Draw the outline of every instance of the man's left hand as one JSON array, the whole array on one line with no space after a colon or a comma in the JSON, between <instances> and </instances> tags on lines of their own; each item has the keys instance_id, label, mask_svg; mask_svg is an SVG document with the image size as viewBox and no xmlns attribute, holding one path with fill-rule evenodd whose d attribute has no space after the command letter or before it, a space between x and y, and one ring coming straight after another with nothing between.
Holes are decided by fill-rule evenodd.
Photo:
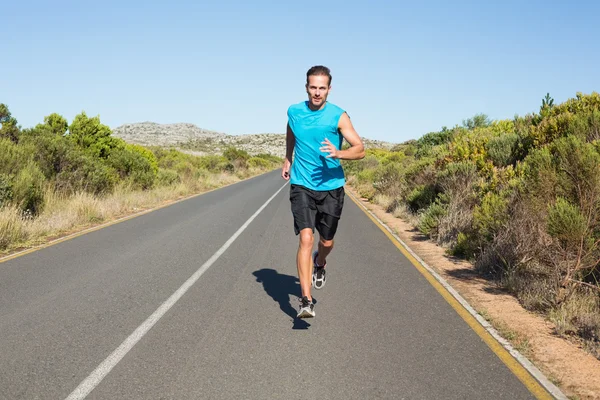
<instances>
[{"instance_id":1,"label":"man's left hand","mask_svg":"<svg viewBox=\"0 0 600 400\"><path fill-rule=\"evenodd\" d=\"M325 145L320 148L321 152L324 152L329 153L329 155L325 158L339 158L339 153L338 155L339 150L326 138L325 139L325 140L320 143Z\"/></svg>"}]
</instances>

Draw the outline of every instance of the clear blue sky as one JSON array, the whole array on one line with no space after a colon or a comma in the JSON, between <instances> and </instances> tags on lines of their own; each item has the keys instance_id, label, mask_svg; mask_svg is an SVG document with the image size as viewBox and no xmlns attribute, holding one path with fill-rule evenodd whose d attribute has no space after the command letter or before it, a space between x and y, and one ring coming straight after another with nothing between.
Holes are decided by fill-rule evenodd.
<instances>
[{"instance_id":1,"label":"clear blue sky","mask_svg":"<svg viewBox=\"0 0 600 400\"><path fill-rule=\"evenodd\" d=\"M558 104L580 92L600 91L600 2L596 1L413 1L249 1L44 1L5 1L0 22L0 35L3 39L0 61L0 103L6 103L23 128L42 122L45 115L56 112L70 120L82 110L113 128L124 123L151 121L160 123L191 122L201 127L232 134L284 132L288 104L306 100L304 88L306 70L317 63L331 67L333 78L329 100L347 110L361 136L395 142L421 137L425 133L457 124L479 112L497 120L536 111L548 91Z\"/></svg>"}]
</instances>

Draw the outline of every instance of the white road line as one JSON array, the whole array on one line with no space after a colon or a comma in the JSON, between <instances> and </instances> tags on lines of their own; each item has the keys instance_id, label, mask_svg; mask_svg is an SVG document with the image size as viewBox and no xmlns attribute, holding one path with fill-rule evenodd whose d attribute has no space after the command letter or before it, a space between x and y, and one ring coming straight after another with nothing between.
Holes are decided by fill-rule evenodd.
<instances>
[{"instance_id":1,"label":"white road line","mask_svg":"<svg viewBox=\"0 0 600 400\"><path fill-rule=\"evenodd\" d=\"M227 249L258 215L281 191L287 185L287 181L283 186L260 207L234 234L212 257L208 260L178 289L151 315L112 353L68 396L66 400L84 399L104 378L120 361L169 310L205 272Z\"/></svg>"}]
</instances>

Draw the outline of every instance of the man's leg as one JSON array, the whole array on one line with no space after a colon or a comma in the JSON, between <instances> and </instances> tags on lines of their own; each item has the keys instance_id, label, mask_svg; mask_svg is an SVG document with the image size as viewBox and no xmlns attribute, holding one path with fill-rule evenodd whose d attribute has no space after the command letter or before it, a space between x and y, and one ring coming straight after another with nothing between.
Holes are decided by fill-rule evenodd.
<instances>
[{"instance_id":1,"label":"man's leg","mask_svg":"<svg viewBox=\"0 0 600 400\"><path fill-rule=\"evenodd\" d=\"M318 249L313 256L313 260L315 267L313 271L313 287L316 289L322 289L326 282L326 259L333 249L334 243L334 237L338 227L338 223L342 213L345 193L343 187L329 191L317 204L317 209L316 228L320 236L319 238Z\"/></svg>"},{"instance_id":2,"label":"man's leg","mask_svg":"<svg viewBox=\"0 0 600 400\"><path fill-rule=\"evenodd\" d=\"M326 259L333 249L335 232L338 224L338 218L332 216L327 214L320 214L318 217L316 226L320 236L319 239L317 251L313 253L313 262L314 266L312 280L312 284L315 289L321 289L325 286L326 280Z\"/></svg>"},{"instance_id":3,"label":"man's leg","mask_svg":"<svg viewBox=\"0 0 600 400\"><path fill-rule=\"evenodd\" d=\"M311 252L314 242L314 236L313 231L316 212L316 207L310 192L306 189L298 186L292 185L290 192L290 198L292 211L294 219L294 228L295 232L299 237L299 243L296 260L297 264L298 276L301 288L301 303L298 315L299 318L307 318L315 316L314 307L310 290L311 290L312 268Z\"/></svg>"},{"instance_id":4,"label":"man's leg","mask_svg":"<svg viewBox=\"0 0 600 400\"><path fill-rule=\"evenodd\" d=\"M327 240L320 236L318 247L318 253L316 259L316 264L319 266L324 266L327 257L332 250L333 249L334 241L333 239Z\"/></svg>"},{"instance_id":5,"label":"man's leg","mask_svg":"<svg viewBox=\"0 0 600 400\"><path fill-rule=\"evenodd\" d=\"M312 271L312 266L311 253L314 242L314 236L311 228L305 228L300 231L299 236L299 245L297 255L297 265L298 273L301 289L301 297L305 296L312 301L311 291Z\"/></svg>"}]
</instances>

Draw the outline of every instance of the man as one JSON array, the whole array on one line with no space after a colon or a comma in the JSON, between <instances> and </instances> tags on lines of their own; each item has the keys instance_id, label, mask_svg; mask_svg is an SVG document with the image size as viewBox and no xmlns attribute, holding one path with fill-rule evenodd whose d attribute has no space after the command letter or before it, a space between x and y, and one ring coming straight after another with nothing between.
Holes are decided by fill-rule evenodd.
<instances>
[{"instance_id":1,"label":"man","mask_svg":"<svg viewBox=\"0 0 600 400\"><path fill-rule=\"evenodd\" d=\"M314 66L308 70L306 88L309 100L292 105L288 109L288 122L286 136L286 155L282 169L282 177L290 182L290 198L295 234L300 236L296 260L301 289L301 304L298 314L299 318L315 317L314 305L311 294L311 286L320 290L326 283L326 259L333 247L333 240L343 208L345 176L340 159L353 160L364 158L364 147L347 114L343 109L327 101L331 88L331 72L326 66ZM314 243L314 231L315 227L319 234L318 250L311 255ZM344 139L351 145L348 149L342 150L342 144Z\"/></svg>"}]
</instances>

